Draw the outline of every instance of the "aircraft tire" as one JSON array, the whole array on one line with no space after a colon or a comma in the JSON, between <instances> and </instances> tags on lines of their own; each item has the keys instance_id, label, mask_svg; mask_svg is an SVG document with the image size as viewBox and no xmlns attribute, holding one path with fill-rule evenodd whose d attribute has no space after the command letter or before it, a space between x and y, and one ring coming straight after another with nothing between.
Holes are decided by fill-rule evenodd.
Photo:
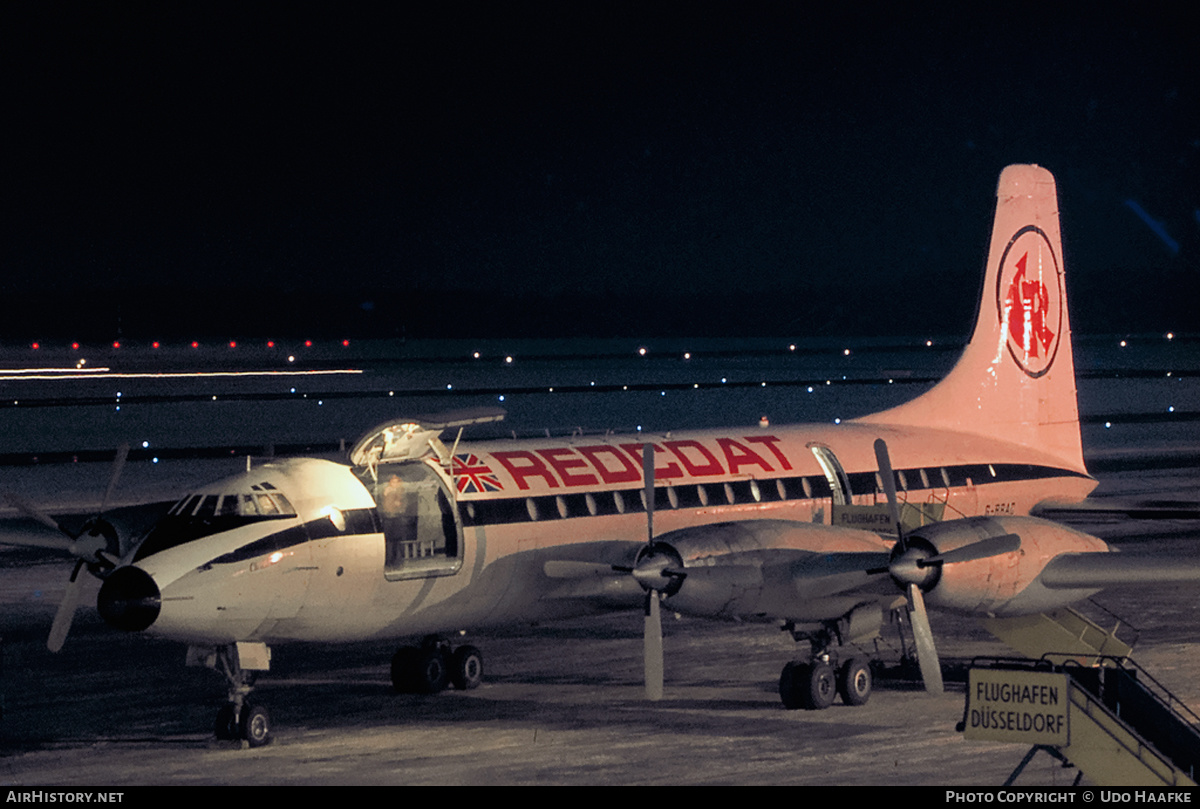
<instances>
[{"instance_id":1,"label":"aircraft tire","mask_svg":"<svg viewBox=\"0 0 1200 809\"><path fill-rule=\"evenodd\" d=\"M793 661L786 663L781 674L779 684L780 699L787 710L795 710L807 707L804 695L808 688L808 684L811 678L810 665L797 661Z\"/></svg>"},{"instance_id":2,"label":"aircraft tire","mask_svg":"<svg viewBox=\"0 0 1200 809\"><path fill-rule=\"evenodd\" d=\"M450 681L457 690L468 690L476 688L482 683L484 674L482 653L475 646L465 645L456 649L451 656L450 669Z\"/></svg>"},{"instance_id":3,"label":"aircraft tire","mask_svg":"<svg viewBox=\"0 0 1200 809\"><path fill-rule=\"evenodd\" d=\"M832 666L827 663L817 661L812 664L807 690L803 693L806 700L805 708L811 710L821 710L831 706L837 694L836 674Z\"/></svg>"},{"instance_id":4,"label":"aircraft tire","mask_svg":"<svg viewBox=\"0 0 1200 809\"><path fill-rule=\"evenodd\" d=\"M227 703L218 710L214 726L214 733L217 740L222 741L229 741L239 739L240 733L236 719L236 710L233 703Z\"/></svg>"},{"instance_id":5,"label":"aircraft tire","mask_svg":"<svg viewBox=\"0 0 1200 809\"><path fill-rule=\"evenodd\" d=\"M866 704L869 699L873 685L873 679L869 661L862 658L851 658L838 671L837 681L838 691L845 705L859 706Z\"/></svg>"},{"instance_id":6,"label":"aircraft tire","mask_svg":"<svg viewBox=\"0 0 1200 809\"><path fill-rule=\"evenodd\" d=\"M397 693L414 693L416 689L414 678L418 648L406 646L398 649L394 655L391 662L390 673L393 690Z\"/></svg>"},{"instance_id":7,"label":"aircraft tire","mask_svg":"<svg viewBox=\"0 0 1200 809\"><path fill-rule=\"evenodd\" d=\"M239 725L240 737L248 743L251 748L260 747L269 744L272 739L269 714L264 706L251 706L247 705L243 707L242 715Z\"/></svg>"}]
</instances>

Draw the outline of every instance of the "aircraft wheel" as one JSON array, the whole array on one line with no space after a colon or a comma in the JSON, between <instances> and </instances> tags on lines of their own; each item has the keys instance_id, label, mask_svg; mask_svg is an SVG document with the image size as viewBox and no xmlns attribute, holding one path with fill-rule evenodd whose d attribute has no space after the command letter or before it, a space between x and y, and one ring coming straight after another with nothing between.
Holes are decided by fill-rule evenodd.
<instances>
[{"instance_id":1,"label":"aircraft wheel","mask_svg":"<svg viewBox=\"0 0 1200 809\"><path fill-rule=\"evenodd\" d=\"M222 741L229 741L239 739L240 734L236 717L236 709L233 703L228 703L219 709L215 720L214 731L216 739Z\"/></svg>"},{"instance_id":2,"label":"aircraft wheel","mask_svg":"<svg viewBox=\"0 0 1200 809\"><path fill-rule=\"evenodd\" d=\"M818 710L828 708L833 702L837 694L836 675L833 668L828 663L820 662L814 662L811 667L811 673L806 694L807 703L804 707L811 710Z\"/></svg>"},{"instance_id":3,"label":"aircraft wheel","mask_svg":"<svg viewBox=\"0 0 1200 809\"><path fill-rule=\"evenodd\" d=\"M390 671L393 690L397 693L412 693L417 690L415 682L416 659L420 650L416 647L400 647L392 658Z\"/></svg>"},{"instance_id":4,"label":"aircraft wheel","mask_svg":"<svg viewBox=\"0 0 1200 809\"><path fill-rule=\"evenodd\" d=\"M791 661L785 665L781 674L779 684L779 691L782 704L789 710L794 710L806 707L804 694L807 690L810 679L810 665L795 661Z\"/></svg>"},{"instance_id":5,"label":"aircraft wheel","mask_svg":"<svg viewBox=\"0 0 1200 809\"><path fill-rule=\"evenodd\" d=\"M870 696L873 684L873 679L869 662L861 658L852 658L840 668L837 679L838 691L844 704L856 706L866 704Z\"/></svg>"},{"instance_id":6,"label":"aircraft wheel","mask_svg":"<svg viewBox=\"0 0 1200 809\"><path fill-rule=\"evenodd\" d=\"M461 690L468 690L476 688L483 682L483 661L481 652L475 647L467 645L458 648L452 653L450 668L450 680L455 688Z\"/></svg>"},{"instance_id":7,"label":"aircraft wheel","mask_svg":"<svg viewBox=\"0 0 1200 809\"><path fill-rule=\"evenodd\" d=\"M269 714L263 706L245 706L243 710L239 729L241 738L248 742L250 747L259 747L270 743L271 739Z\"/></svg>"},{"instance_id":8,"label":"aircraft wheel","mask_svg":"<svg viewBox=\"0 0 1200 809\"><path fill-rule=\"evenodd\" d=\"M435 646L402 647L394 655L391 666L391 677L394 690L398 693L412 693L435 694L445 689L449 679L449 666L444 650Z\"/></svg>"}]
</instances>

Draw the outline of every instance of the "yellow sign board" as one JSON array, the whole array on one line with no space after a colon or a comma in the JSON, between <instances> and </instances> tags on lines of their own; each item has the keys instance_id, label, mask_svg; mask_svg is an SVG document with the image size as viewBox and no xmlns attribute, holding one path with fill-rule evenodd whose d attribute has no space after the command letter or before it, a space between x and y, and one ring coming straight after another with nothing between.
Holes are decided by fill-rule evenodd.
<instances>
[{"instance_id":1,"label":"yellow sign board","mask_svg":"<svg viewBox=\"0 0 1200 809\"><path fill-rule=\"evenodd\" d=\"M964 733L966 739L999 741L1060 746L1068 746L1070 738L1068 718L1068 680L1066 674L1042 671L987 669L970 669L969 674Z\"/></svg>"}]
</instances>

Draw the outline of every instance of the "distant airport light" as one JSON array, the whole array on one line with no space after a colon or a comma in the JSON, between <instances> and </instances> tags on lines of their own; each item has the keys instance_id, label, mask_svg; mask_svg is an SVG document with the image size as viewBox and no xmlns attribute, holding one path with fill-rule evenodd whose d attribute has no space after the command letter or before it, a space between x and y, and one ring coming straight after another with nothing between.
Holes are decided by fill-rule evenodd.
<instances>
[{"instance_id":1,"label":"distant airport light","mask_svg":"<svg viewBox=\"0 0 1200 809\"><path fill-rule=\"evenodd\" d=\"M505 363L510 365L513 361L513 357L511 356L506 356L505 359Z\"/></svg>"},{"instance_id":2,"label":"distant airport light","mask_svg":"<svg viewBox=\"0 0 1200 809\"><path fill-rule=\"evenodd\" d=\"M149 443L147 440L143 440L142 444L142 448L144 449L149 447Z\"/></svg>"},{"instance_id":3,"label":"distant airport light","mask_svg":"<svg viewBox=\"0 0 1200 809\"><path fill-rule=\"evenodd\" d=\"M835 418L834 420L834 424L840 425L841 421L841 419L839 418Z\"/></svg>"},{"instance_id":4,"label":"distant airport light","mask_svg":"<svg viewBox=\"0 0 1200 809\"><path fill-rule=\"evenodd\" d=\"M812 386L808 386L807 388L807 392L811 394L812 392L813 394L814 389Z\"/></svg>"},{"instance_id":5,"label":"distant airport light","mask_svg":"<svg viewBox=\"0 0 1200 809\"><path fill-rule=\"evenodd\" d=\"M505 401L505 396L503 395L499 395L498 400L502 402Z\"/></svg>"},{"instance_id":6,"label":"distant airport light","mask_svg":"<svg viewBox=\"0 0 1200 809\"><path fill-rule=\"evenodd\" d=\"M304 341L304 346L307 347L312 347L313 343L311 339L308 339Z\"/></svg>"},{"instance_id":7,"label":"distant airport light","mask_svg":"<svg viewBox=\"0 0 1200 809\"><path fill-rule=\"evenodd\" d=\"M196 349L200 346L199 345L198 341L192 341L190 345L191 345L191 348Z\"/></svg>"},{"instance_id":8,"label":"distant airport light","mask_svg":"<svg viewBox=\"0 0 1200 809\"><path fill-rule=\"evenodd\" d=\"M31 346L33 350L37 350L40 349L40 345L37 341L33 342Z\"/></svg>"},{"instance_id":9,"label":"distant airport light","mask_svg":"<svg viewBox=\"0 0 1200 809\"><path fill-rule=\"evenodd\" d=\"M770 422L768 416L764 415L759 418L759 428L766 428L770 426Z\"/></svg>"},{"instance_id":10,"label":"distant airport light","mask_svg":"<svg viewBox=\"0 0 1200 809\"><path fill-rule=\"evenodd\" d=\"M789 344L788 349L789 347L789 351L793 351L793 353L796 349L796 348L795 344Z\"/></svg>"},{"instance_id":11,"label":"distant airport light","mask_svg":"<svg viewBox=\"0 0 1200 809\"><path fill-rule=\"evenodd\" d=\"M268 340L267 345L268 348L274 348L275 346L275 341L271 340Z\"/></svg>"},{"instance_id":12,"label":"distant airport light","mask_svg":"<svg viewBox=\"0 0 1200 809\"><path fill-rule=\"evenodd\" d=\"M1111 421L1106 421L1104 425L1106 429L1110 429L1112 425Z\"/></svg>"},{"instance_id":13,"label":"distant airport light","mask_svg":"<svg viewBox=\"0 0 1200 809\"><path fill-rule=\"evenodd\" d=\"M646 354L646 348L641 346L638 350L639 355L641 356L645 356Z\"/></svg>"},{"instance_id":14,"label":"distant airport light","mask_svg":"<svg viewBox=\"0 0 1200 809\"><path fill-rule=\"evenodd\" d=\"M1127 341L1125 340L1121 340L1119 344L1120 347L1126 347L1127 345Z\"/></svg>"},{"instance_id":15,"label":"distant airport light","mask_svg":"<svg viewBox=\"0 0 1200 809\"><path fill-rule=\"evenodd\" d=\"M847 348L843 350L843 354L844 356L848 356L851 354L851 350Z\"/></svg>"},{"instance_id":16,"label":"distant airport light","mask_svg":"<svg viewBox=\"0 0 1200 809\"><path fill-rule=\"evenodd\" d=\"M293 355L289 355L288 358L288 362L292 364L295 360L295 356Z\"/></svg>"},{"instance_id":17,"label":"distant airport light","mask_svg":"<svg viewBox=\"0 0 1200 809\"><path fill-rule=\"evenodd\" d=\"M925 343L926 347L930 347L934 344L932 340L927 340Z\"/></svg>"},{"instance_id":18,"label":"distant airport light","mask_svg":"<svg viewBox=\"0 0 1200 809\"><path fill-rule=\"evenodd\" d=\"M480 357L480 352L476 351L474 352L473 353L473 358L475 359L479 359Z\"/></svg>"},{"instance_id":19,"label":"distant airport light","mask_svg":"<svg viewBox=\"0 0 1200 809\"><path fill-rule=\"evenodd\" d=\"M683 356L684 360L690 360L691 356L690 352L685 352Z\"/></svg>"},{"instance_id":20,"label":"distant airport light","mask_svg":"<svg viewBox=\"0 0 1200 809\"><path fill-rule=\"evenodd\" d=\"M121 343L118 341L114 341L112 344L112 348L117 349L121 348Z\"/></svg>"},{"instance_id":21,"label":"distant airport light","mask_svg":"<svg viewBox=\"0 0 1200 809\"><path fill-rule=\"evenodd\" d=\"M230 340L228 344L229 348L233 349L237 347L237 342L233 340Z\"/></svg>"},{"instance_id":22,"label":"distant airport light","mask_svg":"<svg viewBox=\"0 0 1200 809\"><path fill-rule=\"evenodd\" d=\"M342 346L344 347L348 347L350 343L348 339L343 339L342 342Z\"/></svg>"},{"instance_id":23,"label":"distant airport light","mask_svg":"<svg viewBox=\"0 0 1200 809\"><path fill-rule=\"evenodd\" d=\"M1165 336L1165 338L1169 341L1174 339L1174 333L1172 332L1167 332ZM35 346L36 348L36 343Z\"/></svg>"},{"instance_id":24,"label":"distant airport light","mask_svg":"<svg viewBox=\"0 0 1200 809\"><path fill-rule=\"evenodd\" d=\"M73 350L77 350L80 348L80 344L78 342L74 342L70 345Z\"/></svg>"},{"instance_id":25,"label":"distant airport light","mask_svg":"<svg viewBox=\"0 0 1200 809\"><path fill-rule=\"evenodd\" d=\"M159 341L153 341L151 345L153 349L158 349L162 346L161 345Z\"/></svg>"}]
</instances>

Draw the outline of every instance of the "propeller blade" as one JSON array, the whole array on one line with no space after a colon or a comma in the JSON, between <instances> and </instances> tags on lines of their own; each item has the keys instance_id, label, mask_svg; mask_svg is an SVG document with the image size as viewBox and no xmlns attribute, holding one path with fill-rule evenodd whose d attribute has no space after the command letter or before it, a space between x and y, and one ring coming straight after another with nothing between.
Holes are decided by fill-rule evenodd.
<instances>
[{"instance_id":1,"label":"propeller blade","mask_svg":"<svg viewBox=\"0 0 1200 809\"><path fill-rule=\"evenodd\" d=\"M607 564L570 560L549 560L543 564L543 572L548 578L557 579L578 579L594 577L607 577L619 573L629 573L633 569L628 567L624 568Z\"/></svg>"},{"instance_id":2,"label":"propeller blade","mask_svg":"<svg viewBox=\"0 0 1200 809\"><path fill-rule=\"evenodd\" d=\"M54 617L47 643L48 650L53 653L59 652L63 646L70 629L81 595L83 580L79 575L84 563L81 559L75 566L68 583L66 590Z\"/></svg>"},{"instance_id":3,"label":"propeller blade","mask_svg":"<svg viewBox=\"0 0 1200 809\"><path fill-rule=\"evenodd\" d=\"M918 661L927 693L937 695L943 693L944 688L939 661L928 616L920 588L914 584L910 584L908 590L911 624L916 645Z\"/></svg>"},{"instance_id":4,"label":"propeller blade","mask_svg":"<svg viewBox=\"0 0 1200 809\"><path fill-rule=\"evenodd\" d=\"M647 699L653 701L661 700L663 696L664 666L660 604L658 594L653 591L648 591L644 624L644 642L643 646L645 691Z\"/></svg>"},{"instance_id":5,"label":"propeller blade","mask_svg":"<svg viewBox=\"0 0 1200 809\"><path fill-rule=\"evenodd\" d=\"M643 446L643 469L645 484L644 494L647 517L647 544L652 543L654 534L653 525L655 498L654 446L646 442Z\"/></svg>"},{"instance_id":6,"label":"propeller blade","mask_svg":"<svg viewBox=\"0 0 1200 809\"><path fill-rule=\"evenodd\" d=\"M978 541L928 558L916 561L919 567L925 567L936 564L949 564L970 561L992 557L1018 550L1021 544L1020 536L1016 534L1006 534Z\"/></svg>"},{"instance_id":7,"label":"propeller blade","mask_svg":"<svg viewBox=\"0 0 1200 809\"><path fill-rule=\"evenodd\" d=\"M74 537L52 518L42 512L31 503L13 492L6 492L2 495L6 501L26 516L38 522L47 527L60 532L74 540Z\"/></svg>"},{"instance_id":8,"label":"propeller blade","mask_svg":"<svg viewBox=\"0 0 1200 809\"><path fill-rule=\"evenodd\" d=\"M98 515L102 515L105 511L108 503L116 487L124 467L126 459L130 450L129 444L124 443L117 448L113 463L109 482L99 509Z\"/></svg>"},{"instance_id":9,"label":"propeller blade","mask_svg":"<svg viewBox=\"0 0 1200 809\"><path fill-rule=\"evenodd\" d=\"M874 441L874 449L889 509L889 514L903 551L904 542L894 473L891 466L887 444L881 437Z\"/></svg>"}]
</instances>

